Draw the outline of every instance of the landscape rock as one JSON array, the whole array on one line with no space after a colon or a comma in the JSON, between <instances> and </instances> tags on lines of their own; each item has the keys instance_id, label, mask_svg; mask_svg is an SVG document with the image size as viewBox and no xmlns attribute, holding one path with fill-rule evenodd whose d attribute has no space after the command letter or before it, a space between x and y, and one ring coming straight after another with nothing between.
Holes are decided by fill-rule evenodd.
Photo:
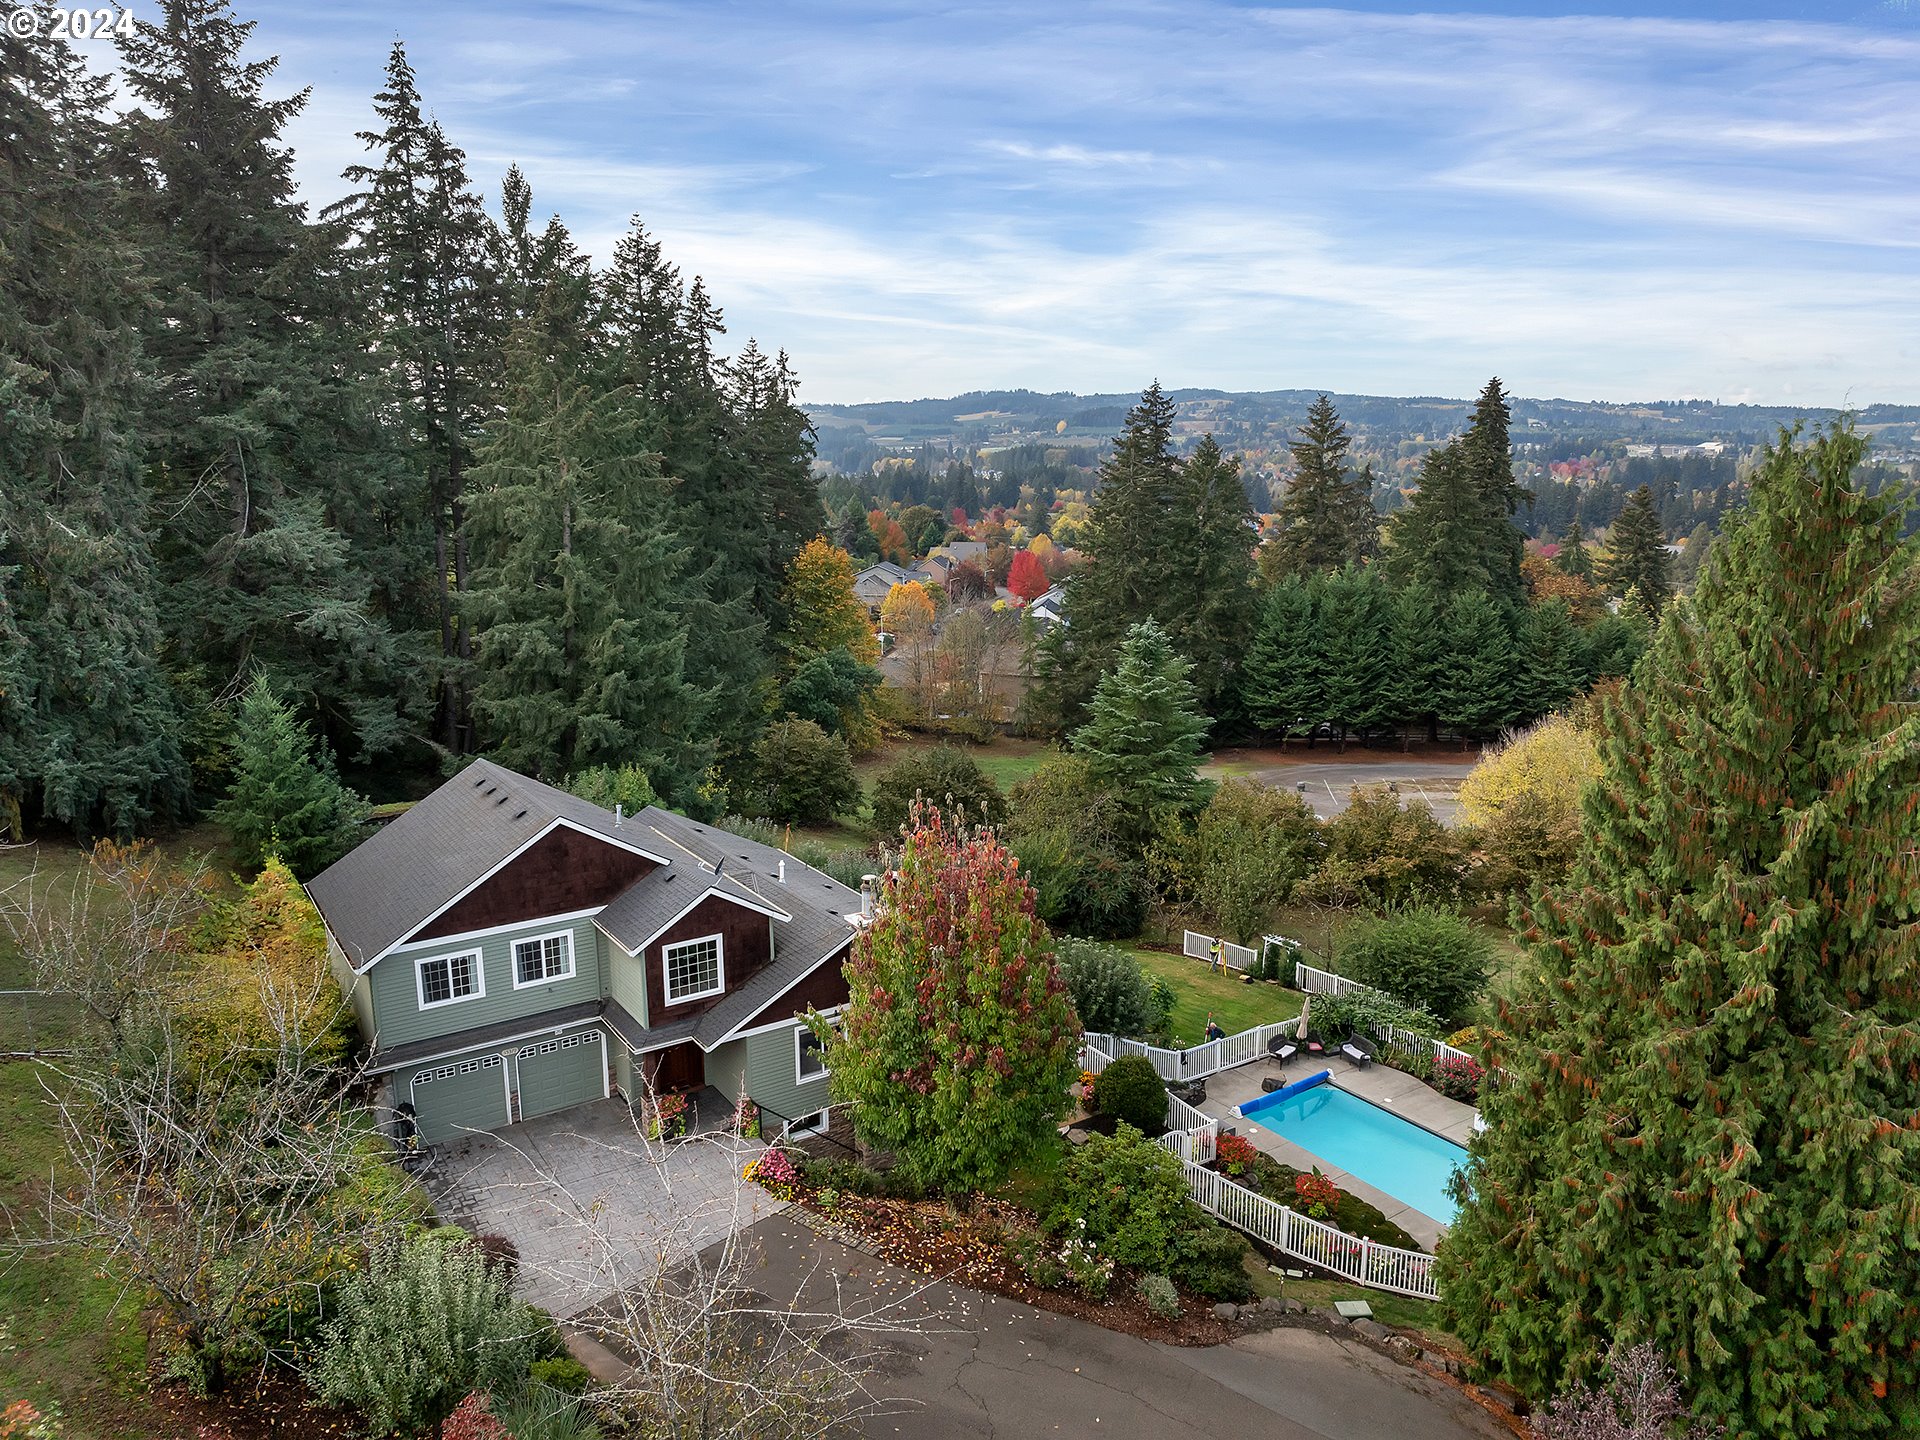
<instances>
[{"instance_id":1,"label":"landscape rock","mask_svg":"<svg viewBox=\"0 0 1920 1440\"><path fill-rule=\"evenodd\" d=\"M1288 1302L1277 1296L1267 1296L1262 1298L1260 1305L1263 1310L1276 1313L1283 1312L1287 1309Z\"/></svg>"},{"instance_id":2,"label":"landscape rock","mask_svg":"<svg viewBox=\"0 0 1920 1440\"><path fill-rule=\"evenodd\" d=\"M1507 1390L1493 1387L1482 1387L1480 1392L1500 1408L1516 1416L1525 1416L1529 1411L1529 1406L1523 1398Z\"/></svg>"},{"instance_id":3,"label":"landscape rock","mask_svg":"<svg viewBox=\"0 0 1920 1440\"><path fill-rule=\"evenodd\" d=\"M1284 1298L1280 1301L1282 1310L1286 1313L1302 1313L1306 1308L1303 1302L1289 1298Z\"/></svg>"},{"instance_id":4,"label":"landscape rock","mask_svg":"<svg viewBox=\"0 0 1920 1440\"><path fill-rule=\"evenodd\" d=\"M1374 1320L1368 1319L1358 1319L1352 1322L1352 1328L1359 1333L1371 1339L1383 1341L1393 1338L1394 1333L1385 1326Z\"/></svg>"},{"instance_id":5,"label":"landscape rock","mask_svg":"<svg viewBox=\"0 0 1920 1440\"><path fill-rule=\"evenodd\" d=\"M1232 1321L1236 1319L1239 1313L1239 1307L1231 1303L1222 1302L1214 1305L1214 1313L1216 1317L1224 1321Z\"/></svg>"}]
</instances>

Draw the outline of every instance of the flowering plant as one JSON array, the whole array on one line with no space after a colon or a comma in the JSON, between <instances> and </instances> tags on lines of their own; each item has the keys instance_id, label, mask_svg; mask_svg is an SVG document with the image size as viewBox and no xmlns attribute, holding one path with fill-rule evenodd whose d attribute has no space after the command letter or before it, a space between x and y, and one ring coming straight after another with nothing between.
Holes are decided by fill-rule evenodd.
<instances>
[{"instance_id":1,"label":"flowering plant","mask_svg":"<svg viewBox=\"0 0 1920 1440\"><path fill-rule=\"evenodd\" d=\"M446 1421L443 1432L444 1440L513 1440L511 1433L491 1412L489 1397L483 1392L474 1392L463 1399Z\"/></svg>"},{"instance_id":2,"label":"flowering plant","mask_svg":"<svg viewBox=\"0 0 1920 1440\"><path fill-rule=\"evenodd\" d=\"M1077 1222L1078 1232L1069 1237L1058 1252L1058 1258L1069 1279L1091 1299L1104 1299L1116 1269L1113 1258L1100 1255L1097 1247L1085 1237L1086 1221L1082 1219Z\"/></svg>"},{"instance_id":3,"label":"flowering plant","mask_svg":"<svg viewBox=\"0 0 1920 1440\"><path fill-rule=\"evenodd\" d=\"M1258 1152L1252 1142L1244 1136L1223 1134L1217 1137L1215 1148L1217 1166L1221 1172L1231 1176L1239 1176L1249 1172Z\"/></svg>"},{"instance_id":4,"label":"flowering plant","mask_svg":"<svg viewBox=\"0 0 1920 1440\"><path fill-rule=\"evenodd\" d=\"M679 1094L666 1094L654 1098L648 1108L648 1139L679 1138L686 1134L689 1121L689 1108L686 1096Z\"/></svg>"},{"instance_id":5,"label":"flowering plant","mask_svg":"<svg viewBox=\"0 0 1920 1440\"><path fill-rule=\"evenodd\" d=\"M758 1139L761 1134L761 1119L758 1107L744 1095L737 1101L730 1125L732 1133L743 1138Z\"/></svg>"},{"instance_id":6,"label":"flowering plant","mask_svg":"<svg viewBox=\"0 0 1920 1440\"><path fill-rule=\"evenodd\" d=\"M60 1434L61 1426L57 1407L51 1412L42 1412L25 1399L10 1402L0 1414L0 1440L52 1440Z\"/></svg>"},{"instance_id":7,"label":"flowering plant","mask_svg":"<svg viewBox=\"0 0 1920 1440\"><path fill-rule=\"evenodd\" d=\"M1079 1082L1082 1102L1089 1105L1093 1103L1095 1085L1098 1077L1094 1071L1084 1070L1080 1072Z\"/></svg>"},{"instance_id":8,"label":"flowering plant","mask_svg":"<svg viewBox=\"0 0 1920 1440\"><path fill-rule=\"evenodd\" d=\"M1471 1103L1478 1095L1485 1072L1479 1061L1467 1056L1448 1056L1437 1059L1433 1064L1432 1081L1434 1087L1447 1097L1465 1103Z\"/></svg>"},{"instance_id":9,"label":"flowering plant","mask_svg":"<svg viewBox=\"0 0 1920 1440\"><path fill-rule=\"evenodd\" d=\"M1302 1174L1295 1177L1296 1198L1302 1212L1314 1219L1325 1219L1334 1212L1342 1197L1337 1187L1316 1169L1312 1174Z\"/></svg>"},{"instance_id":10,"label":"flowering plant","mask_svg":"<svg viewBox=\"0 0 1920 1440\"><path fill-rule=\"evenodd\" d=\"M768 1150L747 1165L742 1172L744 1178L757 1184L776 1198L785 1201L792 1199L800 1177L790 1158L781 1150Z\"/></svg>"}]
</instances>

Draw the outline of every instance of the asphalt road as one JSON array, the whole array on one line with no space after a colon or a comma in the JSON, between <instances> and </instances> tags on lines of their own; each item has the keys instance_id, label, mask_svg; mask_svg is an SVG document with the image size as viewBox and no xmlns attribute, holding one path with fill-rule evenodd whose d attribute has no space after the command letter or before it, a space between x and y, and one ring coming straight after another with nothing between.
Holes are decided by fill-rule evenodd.
<instances>
[{"instance_id":1,"label":"asphalt road","mask_svg":"<svg viewBox=\"0 0 1920 1440\"><path fill-rule=\"evenodd\" d=\"M992 1295L930 1282L821 1237L782 1214L755 1226L766 1259L756 1287L798 1310L817 1310L829 1285L847 1314L889 1313L915 1319L919 1329L884 1340L887 1360L868 1388L883 1404L862 1427L875 1440L956 1440L960 1437L1097 1436L1126 1440L1229 1440L1408 1440L1511 1440L1510 1433L1457 1391L1358 1343L1303 1329L1275 1329L1212 1348L1175 1347L1138 1339Z\"/></svg>"},{"instance_id":2,"label":"asphalt road","mask_svg":"<svg viewBox=\"0 0 1920 1440\"><path fill-rule=\"evenodd\" d=\"M1395 784L1404 798L1424 798L1440 821L1450 825L1458 818L1458 804L1454 793L1478 760L1477 752L1467 752L1457 760L1448 759L1378 756L1355 760L1332 758L1322 761L1270 765L1234 763L1234 772L1278 788L1296 788L1323 820L1344 811L1353 786Z\"/></svg>"}]
</instances>

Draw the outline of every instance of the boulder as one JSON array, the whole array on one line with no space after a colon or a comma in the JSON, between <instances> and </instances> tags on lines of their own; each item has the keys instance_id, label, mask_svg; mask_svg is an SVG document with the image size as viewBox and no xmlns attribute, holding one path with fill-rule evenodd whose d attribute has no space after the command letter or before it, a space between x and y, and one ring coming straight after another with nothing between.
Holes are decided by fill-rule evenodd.
<instances>
[{"instance_id":1,"label":"boulder","mask_svg":"<svg viewBox=\"0 0 1920 1440\"><path fill-rule=\"evenodd\" d=\"M1231 1303L1224 1302L1216 1304L1213 1308L1215 1316L1224 1321L1233 1321L1238 1317L1239 1307Z\"/></svg>"}]
</instances>

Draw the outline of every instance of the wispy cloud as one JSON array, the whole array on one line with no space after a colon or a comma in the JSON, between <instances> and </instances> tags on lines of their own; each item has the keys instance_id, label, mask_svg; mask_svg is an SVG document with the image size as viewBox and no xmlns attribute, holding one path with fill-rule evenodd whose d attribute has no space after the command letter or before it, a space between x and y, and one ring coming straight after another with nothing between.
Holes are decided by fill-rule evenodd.
<instances>
[{"instance_id":1,"label":"wispy cloud","mask_svg":"<svg viewBox=\"0 0 1920 1440\"><path fill-rule=\"evenodd\" d=\"M685 0L489 0L397 11L383 0L278 0L260 13L259 42L283 53L286 88L313 82L315 102L294 129L303 184L316 200L335 196L396 27L402 27L429 101L490 187L512 159L597 254L640 212L688 273L706 273L739 340L749 333L792 352L810 396L844 399L1011 384L1125 390L1156 374L1174 383L1465 392L1496 370L1526 393L1599 396L1713 394L1811 402L1911 398L1919 368L1920 34L1890 10L1885 25L1691 17L1610 17L1262 8L1214 0L1127 0L1097 8L984 0L935 9L900 0L824 0L808 7Z\"/></svg>"}]
</instances>

